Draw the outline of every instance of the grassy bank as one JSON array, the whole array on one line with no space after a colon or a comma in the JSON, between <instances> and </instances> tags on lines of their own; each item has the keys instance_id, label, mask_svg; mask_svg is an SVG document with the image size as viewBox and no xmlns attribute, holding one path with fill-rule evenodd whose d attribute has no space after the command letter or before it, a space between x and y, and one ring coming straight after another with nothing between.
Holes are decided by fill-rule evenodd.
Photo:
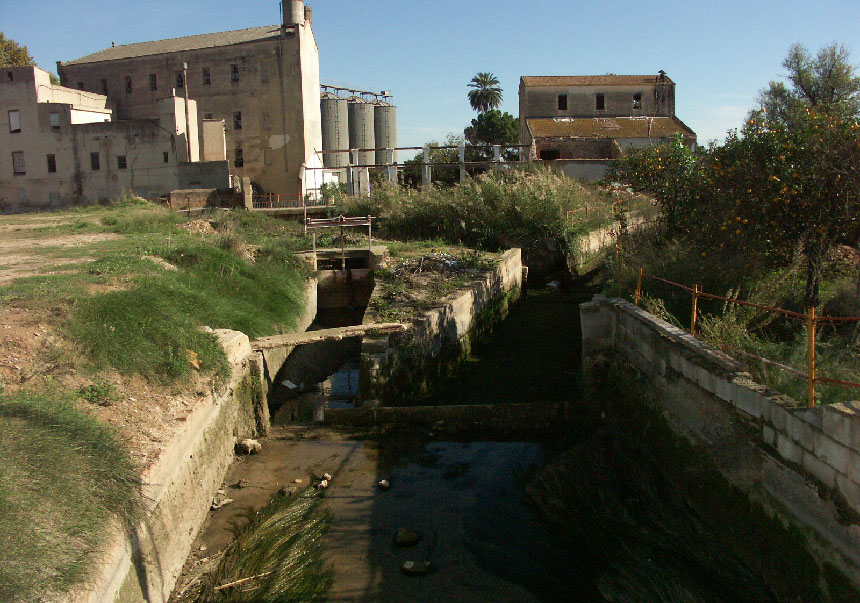
<instances>
[{"instance_id":1,"label":"grassy bank","mask_svg":"<svg viewBox=\"0 0 860 603\"><path fill-rule=\"evenodd\" d=\"M306 244L300 226L244 212L214 211L191 220L149 203L130 200L112 206L0 219L0 356L0 452L0 600L26 600L56 597L88 579L115 521L127 525L139 517L139 470L169 435L176 418L227 372L227 360L215 336L200 327L236 329L253 337L291 330L304 310L303 286L310 269L291 254Z\"/></svg>"},{"instance_id":2,"label":"grassy bank","mask_svg":"<svg viewBox=\"0 0 860 603\"><path fill-rule=\"evenodd\" d=\"M55 390L0 397L0 451L3 461L0 465L0 598L4 601L28 601L52 599L86 578L97 560L110 522L117 520L129 527L142 514L138 474L126 452L109 429L75 406L73 397Z\"/></svg>"}]
</instances>

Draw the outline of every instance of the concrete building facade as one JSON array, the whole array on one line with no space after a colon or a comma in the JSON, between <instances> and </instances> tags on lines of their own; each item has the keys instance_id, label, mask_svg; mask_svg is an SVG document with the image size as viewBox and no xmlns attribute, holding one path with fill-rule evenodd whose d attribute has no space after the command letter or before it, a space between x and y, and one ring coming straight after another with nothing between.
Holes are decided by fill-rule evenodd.
<instances>
[{"instance_id":1,"label":"concrete building facade","mask_svg":"<svg viewBox=\"0 0 860 603\"><path fill-rule=\"evenodd\" d=\"M675 83L662 71L656 75L550 76L522 76L519 87L520 143L529 147L522 154L522 160L544 160L570 175L590 180L599 179L605 174L611 160L622 156L625 150L664 143L680 134L686 145L694 146L697 141L695 133L675 116Z\"/></svg>"},{"instance_id":2,"label":"concrete building facade","mask_svg":"<svg viewBox=\"0 0 860 603\"><path fill-rule=\"evenodd\" d=\"M160 110L158 99L174 90L177 96L196 100L196 122L224 120L226 150L232 174L240 178L249 177L259 191L299 198L320 185L315 181L322 177L322 170L304 170L323 167L317 152L322 149L318 50L312 27L312 10L299 0L284 0L282 24L225 32L114 46L72 61L58 63L58 72L64 86L104 95L115 104L119 119L158 119ZM203 143L204 156L211 156Z\"/></svg>"},{"instance_id":3,"label":"concrete building facade","mask_svg":"<svg viewBox=\"0 0 860 603\"><path fill-rule=\"evenodd\" d=\"M14 212L104 201L131 194L153 199L179 188L229 188L229 172L223 156L220 161L198 162L197 126L193 100L188 102L194 118L185 120L185 100L172 95L155 100L156 113L153 119L114 121L114 105L103 95L51 84L49 73L33 66L0 69L0 148L6 152L0 158L0 212ZM185 160L192 156L193 163Z\"/></svg>"}]
</instances>

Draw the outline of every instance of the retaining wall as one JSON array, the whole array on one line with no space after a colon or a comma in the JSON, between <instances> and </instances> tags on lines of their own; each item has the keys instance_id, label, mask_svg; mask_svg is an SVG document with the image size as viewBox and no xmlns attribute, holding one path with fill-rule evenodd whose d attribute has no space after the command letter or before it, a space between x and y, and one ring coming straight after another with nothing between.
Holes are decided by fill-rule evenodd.
<instances>
[{"instance_id":1,"label":"retaining wall","mask_svg":"<svg viewBox=\"0 0 860 603\"><path fill-rule=\"evenodd\" d=\"M68 599L77 602L100 603L108 601L157 603L167 601L227 469L234 459L234 444L237 438L254 437L260 433L260 426L268 423L268 412L262 387L263 371L262 354L252 352L247 335L235 331L217 330L216 334L224 347L232 370L230 381L218 391L211 392L192 409L156 459L142 471L143 495L146 507L145 518L132 535L116 526L93 580Z\"/></svg>"},{"instance_id":2,"label":"retaining wall","mask_svg":"<svg viewBox=\"0 0 860 603\"><path fill-rule=\"evenodd\" d=\"M410 325L404 333L363 337L361 357L360 399L364 401L380 401L393 406L428 393L436 379L450 367L468 355L474 339L493 324L507 315L509 305L519 297L523 276L521 249L516 248L506 251L494 270L440 307L431 310ZM365 322L371 322L375 319L367 313Z\"/></svg>"},{"instance_id":3,"label":"retaining wall","mask_svg":"<svg viewBox=\"0 0 860 603\"><path fill-rule=\"evenodd\" d=\"M701 447L728 481L763 503L773 513L802 528L811 551L819 561L833 562L858 586L860 582L860 402L826 405L811 409L754 381L737 361L628 302L596 295L593 301L580 306L585 380L592 384L612 361L622 360L645 376L656 404L676 432Z\"/></svg>"}]
</instances>

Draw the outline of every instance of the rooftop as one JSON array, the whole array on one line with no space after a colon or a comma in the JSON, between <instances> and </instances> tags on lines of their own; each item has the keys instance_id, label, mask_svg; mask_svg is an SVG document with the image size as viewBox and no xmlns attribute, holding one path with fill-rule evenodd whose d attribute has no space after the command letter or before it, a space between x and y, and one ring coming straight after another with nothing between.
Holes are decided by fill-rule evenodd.
<instances>
[{"instance_id":1,"label":"rooftop","mask_svg":"<svg viewBox=\"0 0 860 603\"><path fill-rule=\"evenodd\" d=\"M619 117L615 118L531 118L526 121L533 138L566 137L632 138L663 138L679 133L687 137L695 137L695 133L679 119L675 117Z\"/></svg>"},{"instance_id":2,"label":"rooftop","mask_svg":"<svg viewBox=\"0 0 860 603\"><path fill-rule=\"evenodd\" d=\"M658 81L659 75L620 75L608 74L603 75L557 76L522 76L522 81L525 86L540 87L565 86L631 86L647 84L652 84ZM664 83L675 84L668 76L664 75Z\"/></svg>"},{"instance_id":3,"label":"rooftop","mask_svg":"<svg viewBox=\"0 0 860 603\"><path fill-rule=\"evenodd\" d=\"M75 60L69 61L63 64L73 65L108 61L177 52L226 46L269 39L276 39L280 34L280 25L270 25L232 31L204 34L122 45L108 48Z\"/></svg>"}]
</instances>

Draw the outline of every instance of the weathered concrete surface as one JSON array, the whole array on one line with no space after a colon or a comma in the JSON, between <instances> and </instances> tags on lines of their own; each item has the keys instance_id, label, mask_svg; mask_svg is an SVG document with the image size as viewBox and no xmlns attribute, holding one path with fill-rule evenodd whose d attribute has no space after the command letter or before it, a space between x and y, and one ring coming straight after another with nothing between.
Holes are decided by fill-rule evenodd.
<instances>
[{"instance_id":1,"label":"weathered concrete surface","mask_svg":"<svg viewBox=\"0 0 860 603\"><path fill-rule=\"evenodd\" d=\"M432 382L443 369L446 362L455 362L468 354L472 338L506 315L509 304L517 299L522 286L523 270L521 249L516 248L506 251L494 270L462 292L455 295L442 305L429 311L412 323L405 333L364 338L362 345L360 399L365 400L377 399L385 401L404 396L420 395L428 391Z\"/></svg>"},{"instance_id":2,"label":"weathered concrete surface","mask_svg":"<svg viewBox=\"0 0 860 603\"><path fill-rule=\"evenodd\" d=\"M159 457L142 471L142 477L146 516L132 535L116 527L111 542L101 559L101 566L92 581L68 598L74 602L137 601L159 602L167 600L190 550L191 545L208 511L211 500L234 456L233 450L235 439L259 435L258 425L269 422L261 393L262 355L251 351L247 336L233 331L219 330L214 332L224 346L231 363L231 377L225 387L205 395L185 418L181 427L164 447Z\"/></svg>"},{"instance_id":3,"label":"weathered concrete surface","mask_svg":"<svg viewBox=\"0 0 860 603\"><path fill-rule=\"evenodd\" d=\"M577 249L572 260L574 264L573 268L580 274L585 273L602 265L608 250L614 249L619 225L615 222L609 225L590 231L577 239ZM627 229L632 230L641 228L649 224L646 216L637 213L627 214Z\"/></svg>"},{"instance_id":4,"label":"weathered concrete surface","mask_svg":"<svg viewBox=\"0 0 860 603\"><path fill-rule=\"evenodd\" d=\"M300 333L306 331L316 318L318 307L318 282L316 278L311 278L306 281L303 292L305 303L305 309L296 326L295 332ZM293 348L289 347L278 347L262 351L264 359L264 373L267 384L266 391L270 389L274 380Z\"/></svg>"},{"instance_id":5,"label":"weathered concrete surface","mask_svg":"<svg viewBox=\"0 0 860 603\"><path fill-rule=\"evenodd\" d=\"M255 350L262 351L285 347L293 347L305 344L326 341L340 341L346 338L355 337L361 337L370 332L377 333L396 333L405 331L405 326L400 323L369 323L369 324L323 329L299 333L295 333L265 337L253 341L251 345Z\"/></svg>"},{"instance_id":6,"label":"weathered concrete surface","mask_svg":"<svg viewBox=\"0 0 860 603\"><path fill-rule=\"evenodd\" d=\"M657 404L676 432L701 447L728 480L787 521L803 526L812 552L819 560L834 563L860 586L860 422L860 403L840 404L809 409L794 400L754 382L737 361L628 302L596 295L592 302L580 305L585 380L591 382L612 358L620 358L647 377Z\"/></svg>"}]
</instances>

